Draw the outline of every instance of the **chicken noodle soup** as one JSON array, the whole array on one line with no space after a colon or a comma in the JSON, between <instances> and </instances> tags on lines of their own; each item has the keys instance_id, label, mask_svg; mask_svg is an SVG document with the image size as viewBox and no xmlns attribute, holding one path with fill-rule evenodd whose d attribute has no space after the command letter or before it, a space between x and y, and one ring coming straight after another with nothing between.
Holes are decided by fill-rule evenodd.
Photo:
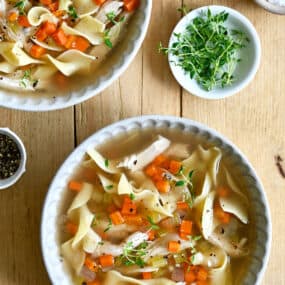
<instances>
[{"instance_id":1,"label":"chicken noodle soup","mask_svg":"<svg viewBox=\"0 0 285 285\"><path fill-rule=\"evenodd\" d=\"M21 0L0 0L0 29L1 33L0 44L0 86L13 89L26 90L47 89L51 87L52 83L65 87L66 78L76 74L87 74L99 65L118 41L128 20L139 4L139 0L41 0L37 1Z\"/></svg>"},{"instance_id":2,"label":"chicken noodle soup","mask_svg":"<svg viewBox=\"0 0 285 285\"><path fill-rule=\"evenodd\" d=\"M237 261L244 261L250 252L248 198L237 184L225 165L221 162L222 153L219 148L212 146L206 149L199 144L195 146L173 142L161 135L156 135L150 143L139 150L117 158L104 157L97 149L89 148L77 174L68 184L69 193L74 193L65 217L64 226L65 238L60 250L64 261L72 270L75 284L101 285L118 284L168 284L223 285L240 284L236 272Z\"/></svg>"}]
</instances>

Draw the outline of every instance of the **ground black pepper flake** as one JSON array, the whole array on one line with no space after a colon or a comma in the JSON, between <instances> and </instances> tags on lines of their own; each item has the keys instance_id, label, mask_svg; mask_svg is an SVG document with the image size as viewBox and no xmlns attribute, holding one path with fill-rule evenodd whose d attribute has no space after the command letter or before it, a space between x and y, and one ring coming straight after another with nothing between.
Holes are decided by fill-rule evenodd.
<instances>
[{"instance_id":1,"label":"ground black pepper flake","mask_svg":"<svg viewBox=\"0 0 285 285\"><path fill-rule=\"evenodd\" d=\"M285 172L283 167L282 166L283 159L282 159L280 155L276 155L275 158L275 162L280 174L284 179L285 177Z\"/></svg>"},{"instance_id":2,"label":"ground black pepper flake","mask_svg":"<svg viewBox=\"0 0 285 285\"><path fill-rule=\"evenodd\" d=\"M15 173L18 169L20 164L21 156L19 149L15 141L8 136L4 134L0 134L0 179L5 179L10 177L15 174Z\"/></svg>"}]
</instances>

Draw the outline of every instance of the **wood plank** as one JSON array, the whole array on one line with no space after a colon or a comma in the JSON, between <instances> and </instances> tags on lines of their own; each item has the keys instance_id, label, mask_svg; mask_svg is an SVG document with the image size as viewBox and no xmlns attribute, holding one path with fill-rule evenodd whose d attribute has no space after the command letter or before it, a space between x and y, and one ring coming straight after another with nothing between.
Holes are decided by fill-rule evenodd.
<instances>
[{"instance_id":1,"label":"wood plank","mask_svg":"<svg viewBox=\"0 0 285 285\"><path fill-rule=\"evenodd\" d=\"M26 147L28 159L27 162L27 171L16 185L7 190L0 191L0 204L1 208L0 215L1 224L0 229L0 244L2 244L0 262L0 284L10 285L11 284L50 284L46 271L43 265L40 247L40 225L42 206L50 181L58 168L65 158L74 147L74 133L73 108L59 111L44 113L32 113L9 110L0 108L0 123L1 127L5 126L16 132L22 139Z\"/></svg>"},{"instance_id":2,"label":"wood plank","mask_svg":"<svg viewBox=\"0 0 285 285\"><path fill-rule=\"evenodd\" d=\"M243 91L234 97L218 101L209 101L196 98L183 91L183 116L202 122L216 129L233 141L245 154L253 164L263 183L270 203L273 225L273 244L270 261L266 273L263 284L285 284L285 274L283 270L285 263L283 255L285 251L285 224L282 218L285 214L284 202L285 198L285 180L281 176L275 164L274 157L278 154L285 159L285 142L284 113L285 99L283 92L285 88L284 74L285 70L285 36L284 31L285 17L270 14L249 1L244 0L236 1L201 1L185 0L185 4L192 8L213 3L232 7L242 12L254 23L261 38L263 50L263 54L261 67L254 81Z\"/></svg>"}]
</instances>

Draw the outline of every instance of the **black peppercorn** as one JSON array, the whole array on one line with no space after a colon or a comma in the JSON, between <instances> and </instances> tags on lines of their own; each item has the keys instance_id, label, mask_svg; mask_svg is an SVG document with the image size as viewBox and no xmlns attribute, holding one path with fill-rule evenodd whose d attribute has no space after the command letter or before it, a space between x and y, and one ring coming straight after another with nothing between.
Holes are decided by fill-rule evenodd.
<instances>
[{"instance_id":1,"label":"black peppercorn","mask_svg":"<svg viewBox=\"0 0 285 285\"><path fill-rule=\"evenodd\" d=\"M4 134L0 134L0 179L5 179L10 177L15 174L19 167L21 159L21 155L18 147L14 140L8 136Z\"/></svg>"}]
</instances>

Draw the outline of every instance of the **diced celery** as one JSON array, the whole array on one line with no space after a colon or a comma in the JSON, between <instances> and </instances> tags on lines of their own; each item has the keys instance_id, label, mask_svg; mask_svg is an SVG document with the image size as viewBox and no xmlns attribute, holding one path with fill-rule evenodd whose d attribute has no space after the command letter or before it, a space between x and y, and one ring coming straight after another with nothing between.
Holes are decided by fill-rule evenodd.
<instances>
[{"instance_id":1,"label":"diced celery","mask_svg":"<svg viewBox=\"0 0 285 285\"><path fill-rule=\"evenodd\" d=\"M152 266L158 268L162 267L167 266L168 262L166 257L165 259L163 256L158 256L151 258L150 261L149 261Z\"/></svg>"}]
</instances>

